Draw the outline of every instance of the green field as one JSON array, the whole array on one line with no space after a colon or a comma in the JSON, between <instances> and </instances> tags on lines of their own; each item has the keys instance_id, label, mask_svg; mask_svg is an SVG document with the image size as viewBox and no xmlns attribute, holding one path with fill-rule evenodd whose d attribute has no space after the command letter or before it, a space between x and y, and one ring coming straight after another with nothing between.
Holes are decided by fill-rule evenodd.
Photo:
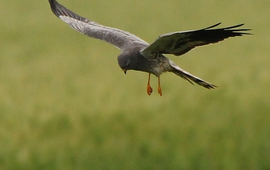
<instances>
[{"instance_id":1,"label":"green field","mask_svg":"<svg viewBox=\"0 0 270 170\"><path fill-rule=\"evenodd\" d=\"M10 0L0 2L0 37L1 54L0 59L0 169L16 170L21 169L52 169L69 170L98 169L157 170L161 169L182 170L270 170L270 35L269 26L270 6L268 1L240 0L210 1L170 0L165 1L149 0L144 1L102 0L75 1L69 0L58 1L75 12L99 23L132 32L148 42L154 41L159 35L170 32L204 28L219 22L226 26L245 23L245 28L251 28L254 35L232 38L217 44L196 48L182 57L167 56L185 70L218 86L217 90L208 90L196 85L192 85L173 74L164 74L161 78L163 97L157 94L157 78L152 77L153 94L149 97L146 93L147 73L129 71L126 76L119 67L116 59L120 51L109 44L81 35L53 15L49 7L48 1Z\"/></svg>"}]
</instances>

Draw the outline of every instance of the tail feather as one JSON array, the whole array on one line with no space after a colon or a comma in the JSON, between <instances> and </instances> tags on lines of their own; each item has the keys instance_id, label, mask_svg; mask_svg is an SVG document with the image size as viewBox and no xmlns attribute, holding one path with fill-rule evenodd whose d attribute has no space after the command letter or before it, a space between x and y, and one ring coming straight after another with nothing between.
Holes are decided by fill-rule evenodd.
<instances>
[{"instance_id":1,"label":"tail feather","mask_svg":"<svg viewBox=\"0 0 270 170\"><path fill-rule=\"evenodd\" d=\"M217 87L217 86L203 80L185 71L173 63L170 63L173 68L174 68L171 72L175 73L177 75L186 80L192 84L193 84L194 81L195 83L208 89L213 89Z\"/></svg>"}]
</instances>

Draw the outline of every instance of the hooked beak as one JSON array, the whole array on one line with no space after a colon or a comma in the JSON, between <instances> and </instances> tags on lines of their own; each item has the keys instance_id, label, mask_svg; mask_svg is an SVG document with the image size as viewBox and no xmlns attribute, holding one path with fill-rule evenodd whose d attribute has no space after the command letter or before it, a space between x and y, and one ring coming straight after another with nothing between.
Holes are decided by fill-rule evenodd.
<instances>
[{"instance_id":1,"label":"hooked beak","mask_svg":"<svg viewBox=\"0 0 270 170\"><path fill-rule=\"evenodd\" d=\"M127 70L126 69L122 69L125 74L126 74Z\"/></svg>"}]
</instances>

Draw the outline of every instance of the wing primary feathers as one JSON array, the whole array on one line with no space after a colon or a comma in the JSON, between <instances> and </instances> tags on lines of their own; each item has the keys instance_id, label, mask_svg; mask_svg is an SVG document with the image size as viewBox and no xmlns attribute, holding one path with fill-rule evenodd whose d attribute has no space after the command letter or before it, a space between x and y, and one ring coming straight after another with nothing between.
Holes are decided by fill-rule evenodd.
<instances>
[{"instance_id":1,"label":"wing primary feathers","mask_svg":"<svg viewBox=\"0 0 270 170\"><path fill-rule=\"evenodd\" d=\"M61 15L65 16L69 16L75 19L85 22L91 22L91 21L85 18L78 15L66 8L62 5L60 4L55 0L49 0L49 1L51 8L52 11L59 19Z\"/></svg>"},{"instance_id":2,"label":"wing primary feathers","mask_svg":"<svg viewBox=\"0 0 270 170\"><path fill-rule=\"evenodd\" d=\"M214 25L203 29L197 31L212 31L210 30L217 31L232 31L230 32L235 33L243 35L243 34L247 35L251 35L250 33L244 32L240 32L243 31L249 31L252 29L233 29L236 28L243 26L245 24L240 24L228 27L215 29L210 29L213 28L221 24L221 22L219 23Z\"/></svg>"},{"instance_id":3,"label":"wing primary feathers","mask_svg":"<svg viewBox=\"0 0 270 170\"><path fill-rule=\"evenodd\" d=\"M223 28L227 30L228 29L236 28L244 25L245 24L238 24L238 25L227 27Z\"/></svg>"},{"instance_id":4,"label":"wing primary feathers","mask_svg":"<svg viewBox=\"0 0 270 170\"><path fill-rule=\"evenodd\" d=\"M214 30L229 30L235 28L240 27L244 25L244 23L242 24L240 24L228 27L216 29ZM218 23L209 27L199 30L198 31L206 30L210 30L212 28L216 27L221 24L221 23L222 22ZM248 31L252 29L250 29L235 29L232 31ZM251 34L249 33L243 33L246 34Z\"/></svg>"},{"instance_id":5,"label":"wing primary feathers","mask_svg":"<svg viewBox=\"0 0 270 170\"><path fill-rule=\"evenodd\" d=\"M143 54L152 53L174 54L174 55L178 56L182 55L186 53L195 47L219 42L230 37L233 37L245 35L252 35L249 33L245 31L249 31L252 29L242 29L238 27L240 27L244 25L245 24L240 24L228 27L222 28L214 28L221 24L222 23L217 23L217 24L207 27L207 28L191 31L175 32L162 35L148 47L142 51Z\"/></svg>"},{"instance_id":6,"label":"wing primary feathers","mask_svg":"<svg viewBox=\"0 0 270 170\"><path fill-rule=\"evenodd\" d=\"M221 22L220 22L216 24L203 29L200 30L205 30L213 28L221 24ZM200 31L199 29L198 31Z\"/></svg>"},{"instance_id":7,"label":"wing primary feathers","mask_svg":"<svg viewBox=\"0 0 270 170\"><path fill-rule=\"evenodd\" d=\"M58 17L62 14L65 14L62 12L64 11L60 9L62 8L63 10L63 7L67 12L68 10L69 9L65 9L66 8L57 2L58 1L53 0L49 0L50 6L53 13Z\"/></svg>"}]
</instances>

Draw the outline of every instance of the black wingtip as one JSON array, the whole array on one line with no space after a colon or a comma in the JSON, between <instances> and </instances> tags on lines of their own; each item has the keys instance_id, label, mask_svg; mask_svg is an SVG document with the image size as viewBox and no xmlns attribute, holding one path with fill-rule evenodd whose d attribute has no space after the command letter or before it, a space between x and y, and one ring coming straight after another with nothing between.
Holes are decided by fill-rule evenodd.
<instances>
[{"instance_id":1,"label":"black wingtip","mask_svg":"<svg viewBox=\"0 0 270 170\"><path fill-rule=\"evenodd\" d=\"M231 29L243 26L245 24L243 23L241 24L240 24L228 27L224 28L225 29Z\"/></svg>"},{"instance_id":2,"label":"black wingtip","mask_svg":"<svg viewBox=\"0 0 270 170\"><path fill-rule=\"evenodd\" d=\"M199 30L200 31L204 31L208 30L211 31L209 30L218 31L222 31L232 34L228 37L238 36L247 35L253 35L250 33L245 31L249 31L252 29L246 29L244 28L242 29L238 27L240 27L244 25L244 23L231 26L222 28L212 29L210 28L213 28L221 24L221 22L219 23L206 28ZM234 29L237 28L238 28L240 29Z\"/></svg>"},{"instance_id":3,"label":"black wingtip","mask_svg":"<svg viewBox=\"0 0 270 170\"><path fill-rule=\"evenodd\" d=\"M202 30L210 29L215 27L221 24L221 22L218 23L203 29Z\"/></svg>"},{"instance_id":4,"label":"black wingtip","mask_svg":"<svg viewBox=\"0 0 270 170\"><path fill-rule=\"evenodd\" d=\"M49 1L52 12L59 18L61 17L59 16L67 16L84 22L88 22L91 21L74 13L62 5L60 4L55 0L47 0Z\"/></svg>"},{"instance_id":5,"label":"black wingtip","mask_svg":"<svg viewBox=\"0 0 270 170\"><path fill-rule=\"evenodd\" d=\"M220 28L218 29L229 30L233 29L235 30L233 31L249 31L252 29L235 29L233 28L237 28L240 27L244 25L244 23L240 24L228 27L222 28ZM222 23L220 22L218 23L213 25L206 28L200 30L206 30L216 27Z\"/></svg>"},{"instance_id":6,"label":"black wingtip","mask_svg":"<svg viewBox=\"0 0 270 170\"><path fill-rule=\"evenodd\" d=\"M52 12L58 17L59 17L59 13L57 11L57 5L59 5L59 3L57 1L53 0L47 0L49 1Z\"/></svg>"}]
</instances>

